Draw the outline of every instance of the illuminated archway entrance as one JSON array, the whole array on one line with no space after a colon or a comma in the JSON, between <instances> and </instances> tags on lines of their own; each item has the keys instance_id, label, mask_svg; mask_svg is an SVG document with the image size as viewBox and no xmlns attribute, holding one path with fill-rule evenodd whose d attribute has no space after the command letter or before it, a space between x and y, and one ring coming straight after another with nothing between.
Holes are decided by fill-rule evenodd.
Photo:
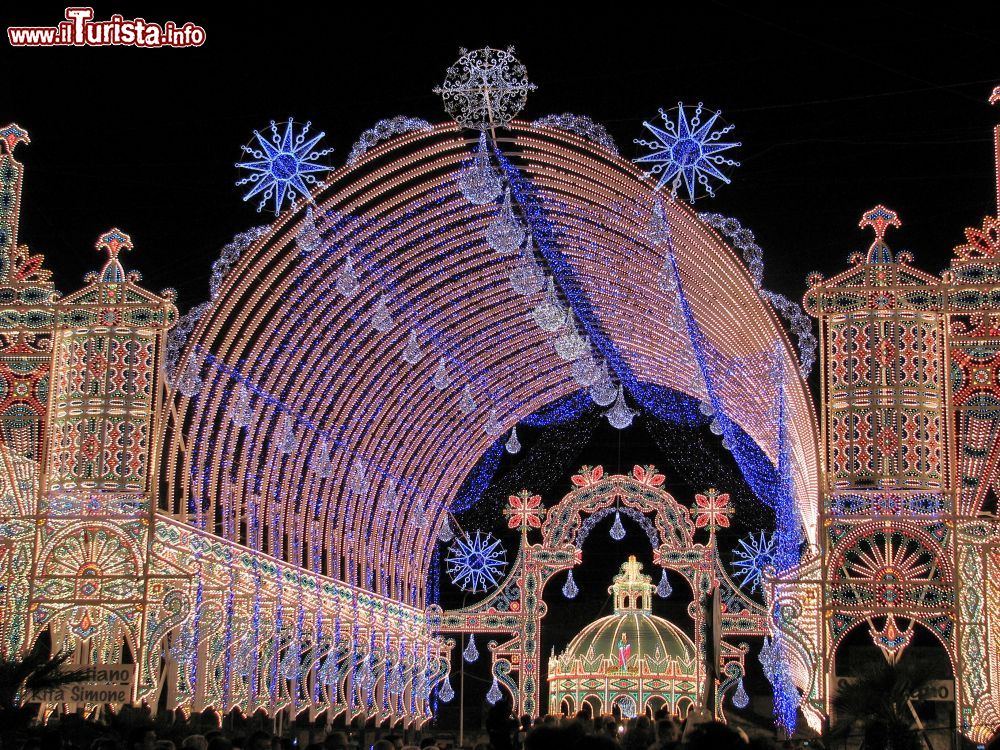
<instances>
[{"instance_id":1,"label":"illuminated archway entrance","mask_svg":"<svg viewBox=\"0 0 1000 750\"><path fill-rule=\"evenodd\" d=\"M441 633L482 633L510 636L506 642L490 644L493 678L513 696L518 714L538 715L540 707L541 669L540 628L547 609L543 596L546 584L560 571L573 568L582 562L581 547L592 525L586 522L616 505L649 519L654 542L654 564L679 573L689 585L695 600L689 610L695 622L695 644L697 652L697 683L705 686L706 605L716 585L725 604L721 613L721 649L722 679L716 693L716 711L720 711L723 697L743 677L745 649L726 640L742 636L764 636L767 632L765 609L737 589L719 562L714 533L720 516L729 514L725 496L713 490L699 496L692 513L663 489L664 476L650 466L636 466L628 475L607 475L601 466L584 468L572 478L574 489L548 510L541 509L540 498L527 491L509 499L508 514L522 529L519 553L505 581L483 600L465 608L443 612L431 607L431 625ZM541 543L529 542L530 529L540 529ZM703 529L709 534L705 542L695 541L696 533Z\"/></svg>"}]
</instances>

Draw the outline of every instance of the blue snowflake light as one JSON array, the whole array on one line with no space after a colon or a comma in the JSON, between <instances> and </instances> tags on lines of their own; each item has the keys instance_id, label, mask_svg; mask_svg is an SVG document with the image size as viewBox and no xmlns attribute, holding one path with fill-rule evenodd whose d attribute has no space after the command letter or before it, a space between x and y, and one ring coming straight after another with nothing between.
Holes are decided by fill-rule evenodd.
<instances>
[{"instance_id":1,"label":"blue snowflake light","mask_svg":"<svg viewBox=\"0 0 1000 750\"><path fill-rule=\"evenodd\" d=\"M447 573L454 584L462 589L473 593L486 591L498 584L506 566L505 551L500 545L500 541L491 534L478 531L471 535L456 538L446 559Z\"/></svg>"},{"instance_id":2,"label":"blue snowflake light","mask_svg":"<svg viewBox=\"0 0 1000 750\"><path fill-rule=\"evenodd\" d=\"M769 567L775 567L775 556L776 552L774 536L769 537L761 530L756 538L751 532L748 539L739 539L737 548L733 550L734 557L732 565L735 574L741 577L740 584L745 589L749 584L751 593L762 586L762 579L765 572Z\"/></svg>"},{"instance_id":3,"label":"blue snowflake light","mask_svg":"<svg viewBox=\"0 0 1000 750\"><path fill-rule=\"evenodd\" d=\"M286 198L291 202L300 197L308 195L308 185L318 184L316 173L329 171L330 167L317 161L332 152L333 148L319 149L314 148L324 136L324 131L309 137L311 123L307 122L296 134L296 125L290 117L282 134L275 121L271 121L269 135L254 130L255 140L241 148L250 159L234 164L239 169L247 170L252 173L238 180L236 186L251 185L250 189L243 197L244 202L256 196L261 195L257 210L261 211L269 200L273 199L275 214L279 213Z\"/></svg>"},{"instance_id":4,"label":"blue snowflake light","mask_svg":"<svg viewBox=\"0 0 1000 750\"><path fill-rule=\"evenodd\" d=\"M651 153L634 160L638 164L652 164L645 176L658 179L657 189L670 183L672 193L675 197L683 184L692 203L700 185L709 196L715 196L710 177L729 185L730 180L718 167L739 166L739 162L721 155L725 151L740 146L742 143L719 140L733 129L733 125L717 126L721 112L711 112L706 120L702 123L703 105L700 101L690 119L685 111L683 103L678 103L675 120L671 117L674 113L658 110L664 124L662 128L647 122L642 123L657 140L650 141L635 139L635 143L652 149Z\"/></svg>"}]
</instances>

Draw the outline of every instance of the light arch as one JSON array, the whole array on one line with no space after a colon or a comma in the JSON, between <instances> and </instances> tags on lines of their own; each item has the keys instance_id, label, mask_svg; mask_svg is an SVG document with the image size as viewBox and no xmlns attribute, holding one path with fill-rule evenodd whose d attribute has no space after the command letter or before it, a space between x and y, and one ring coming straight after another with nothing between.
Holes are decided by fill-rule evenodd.
<instances>
[{"instance_id":1,"label":"light arch","mask_svg":"<svg viewBox=\"0 0 1000 750\"><path fill-rule=\"evenodd\" d=\"M307 220L305 207L284 214L241 257L194 328L181 359L202 363L203 388L194 399L178 393L165 444L163 510L216 534L415 607L421 607L434 536L462 481L497 437L484 431L492 407L504 431L545 405L578 391L567 364L553 353L549 336L527 321L530 304L511 291L507 278L513 260L499 256L481 240L494 209L470 205L455 188L454 177L469 154L469 143L452 124L395 138L335 174L313 197L326 247L304 257L296 240ZM664 253L645 239L654 195L634 166L571 134L515 121L497 143L532 185L557 234L566 267L590 311L591 323L613 347L633 397L641 397L644 383L707 399L687 332L671 329L662 311L677 302L655 283ZM666 205L679 270L693 318L718 355L717 401L773 465L778 462L778 439L767 413L774 401L773 364L761 363L777 350L788 411L787 438L794 490L806 536L815 542L818 445L814 413L786 334L733 251L684 204ZM255 420L243 430L224 418L242 384L251 391ZM295 417L299 448L286 458L273 448L283 416ZM337 293L335 282L349 252L360 274L360 291L349 298ZM324 431L329 437L334 476L322 480L310 468ZM381 334L369 322L381 295L387 295L395 326ZM412 366L400 359L412 329L421 340L422 358ZM454 382L441 391L430 384L442 357ZM469 416L457 407L467 384L478 406ZM363 463L366 479L353 492L350 478ZM392 483L399 487L399 510L387 503Z\"/></svg>"}]
</instances>

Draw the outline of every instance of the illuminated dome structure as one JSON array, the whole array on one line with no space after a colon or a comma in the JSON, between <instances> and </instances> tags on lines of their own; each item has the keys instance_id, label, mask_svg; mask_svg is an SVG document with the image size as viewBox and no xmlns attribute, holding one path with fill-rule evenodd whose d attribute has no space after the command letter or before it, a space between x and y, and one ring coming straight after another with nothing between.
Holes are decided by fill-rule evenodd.
<instances>
[{"instance_id":1,"label":"illuminated dome structure","mask_svg":"<svg viewBox=\"0 0 1000 750\"><path fill-rule=\"evenodd\" d=\"M634 556L629 556L609 589L614 601L614 613L596 620L580 631L563 652L550 658L548 674L550 712L573 714L588 702L595 716L616 711L623 716L632 717L643 712L653 713L664 706L673 713L683 716L698 699L699 685L696 647L690 638L674 624L653 614L651 609L654 586Z\"/></svg>"}]
</instances>

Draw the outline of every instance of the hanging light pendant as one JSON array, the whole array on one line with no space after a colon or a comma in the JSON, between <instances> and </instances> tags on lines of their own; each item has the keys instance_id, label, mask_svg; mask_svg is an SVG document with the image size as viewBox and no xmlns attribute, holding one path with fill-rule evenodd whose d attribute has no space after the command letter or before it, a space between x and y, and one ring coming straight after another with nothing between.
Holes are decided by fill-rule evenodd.
<instances>
[{"instance_id":1,"label":"hanging light pendant","mask_svg":"<svg viewBox=\"0 0 1000 750\"><path fill-rule=\"evenodd\" d=\"M732 699L733 705L740 709L746 708L749 704L749 697L745 689L743 678L740 676L737 687Z\"/></svg>"},{"instance_id":2,"label":"hanging light pendant","mask_svg":"<svg viewBox=\"0 0 1000 750\"><path fill-rule=\"evenodd\" d=\"M484 205L494 202L500 195L502 191L502 182L500 176L490 163L489 156L489 149L485 133L482 131L472 160L461 170L458 180L459 189L465 198L474 205Z\"/></svg>"},{"instance_id":3,"label":"hanging light pendant","mask_svg":"<svg viewBox=\"0 0 1000 750\"><path fill-rule=\"evenodd\" d=\"M464 387L462 396L459 403L459 407L462 413L467 415L472 413L476 409L476 404L471 392L471 388L468 384Z\"/></svg>"},{"instance_id":4,"label":"hanging light pendant","mask_svg":"<svg viewBox=\"0 0 1000 750\"><path fill-rule=\"evenodd\" d=\"M522 447L517 435L516 424L512 429L509 438L505 444L505 448L508 453L513 455L518 453Z\"/></svg>"},{"instance_id":5,"label":"hanging light pendant","mask_svg":"<svg viewBox=\"0 0 1000 750\"><path fill-rule=\"evenodd\" d=\"M477 661L479 657L479 652L476 646L475 639L475 635L471 633L468 644L463 651L463 658L468 663L473 663Z\"/></svg>"},{"instance_id":6,"label":"hanging light pendant","mask_svg":"<svg viewBox=\"0 0 1000 750\"><path fill-rule=\"evenodd\" d=\"M671 595L672 589L665 569L661 573L661 578L656 588L656 592L659 597L666 599Z\"/></svg>"},{"instance_id":7,"label":"hanging light pendant","mask_svg":"<svg viewBox=\"0 0 1000 750\"><path fill-rule=\"evenodd\" d=\"M339 294L347 298L353 297L358 291L360 286L354 267L352 258L349 253L345 259L342 267L336 282L336 288Z\"/></svg>"},{"instance_id":8,"label":"hanging light pendant","mask_svg":"<svg viewBox=\"0 0 1000 750\"><path fill-rule=\"evenodd\" d=\"M486 228L486 240L488 245L497 252L504 254L514 253L521 245L525 238L526 233L520 221L515 215L513 209L510 189L508 188L505 193L496 217Z\"/></svg>"},{"instance_id":9,"label":"hanging light pendant","mask_svg":"<svg viewBox=\"0 0 1000 750\"><path fill-rule=\"evenodd\" d=\"M447 703L454 699L455 694L450 682L450 674L444 681L438 692L438 697L442 702Z\"/></svg>"},{"instance_id":10,"label":"hanging light pendant","mask_svg":"<svg viewBox=\"0 0 1000 750\"><path fill-rule=\"evenodd\" d=\"M486 699L491 705L495 705L503 697L496 677L494 677L490 688L486 695Z\"/></svg>"},{"instance_id":11,"label":"hanging light pendant","mask_svg":"<svg viewBox=\"0 0 1000 750\"><path fill-rule=\"evenodd\" d=\"M184 369L177 381L178 390L186 397L191 398L199 394L203 386L203 381L200 375L200 367L194 354L190 354L186 360Z\"/></svg>"},{"instance_id":12,"label":"hanging light pendant","mask_svg":"<svg viewBox=\"0 0 1000 750\"><path fill-rule=\"evenodd\" d=\"M573 577L573 570L570 569L567 579L562 588L562 592L565 598L569 599L573 599L579 594L579 589Z\"/></svg>"},{"instance_id":13,"label":"hanging light pendant","mask_svg":"<svg viewBox=\"0 0 1000 750\"><path fill-rule=\"evenodd\" d=\"M484 429L487 435L494 437L500 435L503 431L503 427L498 418L498 415L496 409L491 409L488 414L487 420L484 426Z\"/></svg>"},{"instance_id":14,"label":"hanging light pendant","mask_svg":"<svg viewBox=\"0 0 1000 750\"><path fill-rule=\"evenodd\" d=\"M509 276L512 290L519 295L526 296L536 294L544 289L545 283L545 275L535 258L532 239L529 233L525 247L521 252L522 261L514 267Z\"/></svg>"},{"instance_id":15,"label":"hanging light pendant","mask_svg":"<svg viewBox=\"0 0 1000 750\"><path fill-rule=\"evenodd\" d=\"M532 310L531 317L539 328L549 333L553 333L559 330L566 324L566 311L559 302L555 287L554 279L550 276L546 288L545 298Z\"/></svg>"},{"instance_id":16,"label":"hanging light pendant","mask_svg":"<svg viewBox=\"0 0 1000 750\"><path fill-rule=\"evenodd\" d=\"M407 343L403 351L402 356L403 360L408 364L415 365L419 362L421 358L420 344L415 330L411 329Z\"/></svg>"},{"instance_id":17,"label":"hanging light pendant","mask_svg":"<svg viewBox=\"0 0 1000 750\"><path fill-rule=\"evenodd\" d=\"M445 514L444 522L438 534L438 539L443 543L449 543L454 537L454 533L451 527L447 514Z\"/></svg>"},{"instance_id":18,"label":"hanging light pendant","mask_svg":"<svg viewBox=\"0 0 1000 750\"><path fill-rule=\"evenodd\" d=\"M619 383L617 391L617 397L613 406L606 412L606 416L610 424L617 429L621 430L625 429L631 425L635 414L627 405L624 397L623 386Z\"/></svg>"},{"instance_id":19,"label":"hanging light pendant","mask_svg":"<svg viewBox=\"0 0 1000 750\"><path fill-rule=\"evenodd\" d=\"M278 435L276 448L280 454L287 455L293 453L297 447L297 439L295 435L294 426L292 419L289 415L285 415L282 420L281 427Z\"/></svg>"},{"instance_id":20,"label":"hanging light pendant","mask_svg":"<svg viewBox=\"0 0 1000 750\"><path fill-rule=\"evenodd\" d=\"M615 515L615 520L609 532L611 538L616 541L620 541L625 537L626 533L625 529L621 521L619 510L616 510Z\"/></svg>"},{"instance_id":21,"label":"hanging light pendant","mask_svg":"<svg viewBox=\"0 0 1000 750\"><path fill-rule=\"evenodd\" d=\"M230 412L230 417L233 424L239 428L245 428L249 426L254 422L255 416L253 411L250 392L246 385L241 383L237 391L235 401Z\"/></svg>"},{"instance_id":22,"label":"hanging light pendant","mask_svg":"<svg viewBox=\"0 0 1000 750\"><path fill-rule=\"evenodd\" d=\"M595 377L594 383L590 386L589 391L590 396L594 403L603 407L610 406L617 399L617 390L611 378L606 360L600 366Z\"/></svg>"},{"instance_id":23,"label":"hanging light pendant","mask_svg":"<svg viewBox=\"0 0 1000 750\"><path fill-rule=\"evenodd\" d=\"M384 333L392 329L394 322L389 310L387 297L384 293L379 298L371 317L372 326L378 331Z\"/></svg>"},{"instance_id":24,"label":"hanging light pendant","mask_svg":"<svg viewBox=\"0 0 1000 750\"><path fill-rule=\"evenodd\" d=\"M432 383L435 389L439 391L446 389L451 384L451 378L447 368L447 364L446 359L442 356L439 361L438 367L432 379Z\"/></svg>"}]
</instances>

